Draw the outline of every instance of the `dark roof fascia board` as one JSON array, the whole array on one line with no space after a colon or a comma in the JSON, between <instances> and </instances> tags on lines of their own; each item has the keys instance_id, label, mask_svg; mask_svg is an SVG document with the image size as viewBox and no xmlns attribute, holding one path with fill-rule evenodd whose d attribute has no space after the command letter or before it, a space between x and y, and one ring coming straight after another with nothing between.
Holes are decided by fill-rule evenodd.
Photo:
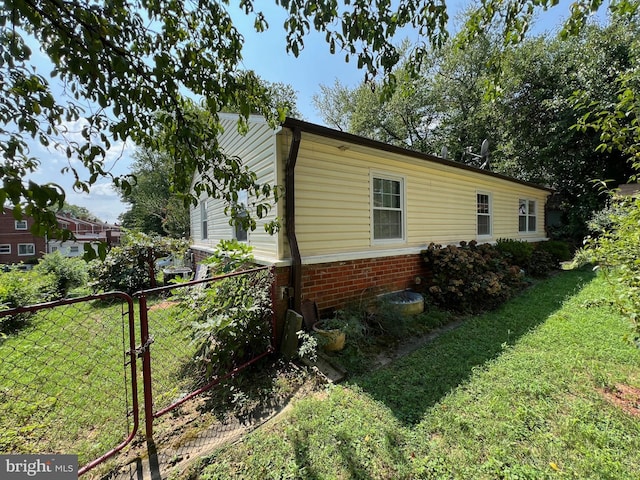
<instances>
[{"instance_id":1,"label":"dark roof fascia board","mask_svg":"<svg viewBox=\"0 0 640 480\"><path fill-rule=\"evenodd\" d=\"M432 155L388 144L378 141L337 130L289 117L287 117L281 126L292 129L297 127L303 132L331 139L342 141L375 149L435 163L473 172L538 189L547 191L553 194L553 189L497 173L484 170L479 168L445 159Z\"/></svg>"}]
</instances>

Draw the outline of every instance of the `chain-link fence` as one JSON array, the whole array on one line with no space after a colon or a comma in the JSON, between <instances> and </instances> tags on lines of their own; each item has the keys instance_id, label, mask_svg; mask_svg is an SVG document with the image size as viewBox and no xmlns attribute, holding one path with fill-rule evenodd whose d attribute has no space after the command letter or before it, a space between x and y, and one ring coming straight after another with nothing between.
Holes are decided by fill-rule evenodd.
<instances>
[{"instance_id":1,"label":"chain-link fence","mask_svg":"<svg viewBox=\"0 0 640 480\"><path fill-rule=\"evenodd\" d=\"M143 357L145 377L145 407L147 438L152 436L152 418L157 418L201 394L274 350L273 280L271 271L264 267L198 281L172 285L143 291L136 294L140 301L141 341L147 348Z\"/></svg>"},{"instance_id":2,"label":"chain-link fence","mask_svg":"<svg viewBox=\"0 0 640 480\"><path fill-rule=\"evenodd\" d=\"M0 414L4 428L0 433L0 450L4 453L78 453L81 475L113 456L134 440L140 414L144 413L146 438L161 442L165 438L185 437L185 426L195 419L200 419L207 392L273 351L275 343L274 286L271 269L264 267L208 279L176 284L139 292L132 298L120 292L55 302L0 312ZM218 444L222 436L241 431L241 426L228 423L209 428L207 441ZM144 410L138 408L138 395L144 395ZM141 454L135 446L127 451L135 457ZM189 446L193 439L181 438L182 447ZM161 423L158 418L173 411ZM102 473L116 466L107 465ZM138 314L133 310L139 301Z\"/></svg>"},{"instance_id":3,"label":"chain-link fence","mask_svg":"<svg viewBox=\"0 0 640 480\"><path fill-rule=\"evenodd\" d=\"M124 294L106 294L67 300L0 312L1 335L0 342L0 414L4 427L0 432L0 450L4 453L78 453L81 474L119 451L133 438L138 426L133 300Z\"/></svg>"}]
</instances>

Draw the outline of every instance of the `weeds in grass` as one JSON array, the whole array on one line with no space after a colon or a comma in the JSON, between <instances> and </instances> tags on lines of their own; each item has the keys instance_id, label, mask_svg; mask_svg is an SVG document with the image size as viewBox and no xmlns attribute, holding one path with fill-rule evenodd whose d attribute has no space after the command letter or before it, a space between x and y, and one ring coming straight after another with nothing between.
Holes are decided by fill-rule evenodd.
<instances>
[{"instance_id":1,"label":"weeds in grass","mask_svg":"<svg viewBox=\"0 0 640 480\"><path fill-rule=\"evenodd\" d=\"M456 319L454 315L427 304L424 313L414 315L404 316L399 313L398 306L383 300L364 306L352 305L336 313L346 325L347 343L343 351L332 354L333 360L341 364L351 376L360 375L370 370L376 357L381 354L392 351L399 344L419 338Z\"/></svg>"},{"instance_id":2,"label":"weeds in grass","mask_svg":"<svg viewBox=\"0 0 640 480\"><path fill-rule=\"evenodd\" d=\"M601 385L629 384L638 387L640 352L622 337L633 328L601 299L609 295L600 279L592 283L588 272L567 272L540 283L495 312L471 318L457 330L444 333L432 343L381 370L357 378L346 385L329 388L294 404L291 414L277 424L256 431L237 446L218 452L203 463L211 463L193 472L192 478L210 479L217 478L394 478L465 478L484 479L507 478L638 478L640 474L640 425L637 420L607 401L600 392ZM598 304L587 309L582 307L590 301Z\"/></svg>"}]
</instances>

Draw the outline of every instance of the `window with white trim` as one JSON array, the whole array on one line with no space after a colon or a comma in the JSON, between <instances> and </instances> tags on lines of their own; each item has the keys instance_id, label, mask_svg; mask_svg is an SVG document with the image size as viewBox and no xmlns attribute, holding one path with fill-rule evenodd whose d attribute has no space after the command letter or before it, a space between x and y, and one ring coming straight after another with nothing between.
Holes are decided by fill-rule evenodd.
<instances>
[{"instance_id":1,"label":"window with white trim","mask_svg":"<svg viewBox=\"0 0 640 480\"><path fill-rule=\"evenodd\" d=\"M15 229L18 230L27 230L28 228L27 221L25 220L16 220L15 223Z\"/></svg>"},{"instance_id":2,"label":"window with white trim","mask_svg":"<svg viewBox=\"0 0 640 480\"><path fill-rule=\"evenodd\" d=\"M491 236L491 196L487 193L477 193L477 236Z\"/></svg>"},{"instance_id":3,"label":"window with white trim","mask_svg":"<svg viewBox=\"0 0 640 480\"><path fill-rule=\"evenodd\" d=\"M208 239L208 216L206 203L206 199L200 200L200 207L201 229L201 239L204 240Z\"/></svg>"},{"instance_id":4,"label":"window with white trim","mask_svg":"<svg viewBox=\"0 0 640 480\"><path fill-rule=\"evenodd\" d=\"M74 246L70 246L70 252L71 254L75 254L79 253L79 246L77 245L72 245Z\"/></svg>"},{"instance_id":5,"label":"window with white trim","mask_svg":"<svg viewBox=\"0 0 640 480\"><path fill-rule=\"evenodd\" d=\"M11 244L0 244L0 254L11 254Z\"/></svg>"},{"instance_id":6,"label":"window with white trim","mask_svg":"<svg viewBox=\"0 0 640 480\"><path fill-rule=\"evenodd\" d=\"M248 215L247 209L248 207L248 194L247 190L241 190L237 192L238 194L238 198L236 202L237 217L240 222L245 219ZM235 223L234 228L234 235L235 239L242 242L246 242L248 239L248 231L242 223Z\"/></svg>"},{"instance_id":7,"label":"window with white trim","mask_svg":"<svg viewBox=\"0 0 640 480\"><path fill-rule=\"evenodd\" d=\"M536 201L534 200L523 199L519 199L519 232L524 233L531 232L535 232L537 228Z\"/></svg>"},{"instance_id":8,"label":"window with white trim","mask_svg":"<svg viewBox=\"0 0 640 480\"><path fill-rule=\"evenodd\" d=\"M21 256L35 255L35 245L31 243L27 244L18 244L18 255Z\"/></svg>"},{"instance_id":9,"label":"window with white trim","mask_svg":"<svg viewBox=\"0 0 640 480\"><path fill-rule=\"evenodd\" d=\"M373 241L381 241L404 240L404 178L374 174L372 177L372 207L373 229Z\"/></svg>"}]
</instances>

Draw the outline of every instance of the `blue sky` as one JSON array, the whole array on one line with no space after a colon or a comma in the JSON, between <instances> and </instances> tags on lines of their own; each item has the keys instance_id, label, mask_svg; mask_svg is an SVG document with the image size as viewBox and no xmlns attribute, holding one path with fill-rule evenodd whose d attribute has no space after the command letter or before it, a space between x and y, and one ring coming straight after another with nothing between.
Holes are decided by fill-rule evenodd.
<instances>
[{"instance_id":1,"label":"blue sky","mask_svg":"<svg viewBox=\"0 0 640 480\"><path fill-rule=\"evenodd\" d=\"M358 69L354 62L346 63L342 54L331 55L322 35L312 33L305 41L305 47L297 58L285 51L285 38L282 27L284 17L280 8L276 8L272 2L257 2L263 10L270 27L266 32L256 33L253 29L253 19L239 10L230 10L237 27L245 37L243 64L246 69L253 70L266 81L289 83L297 92L298 108L305 120L316 123L322 123L320 116L315 110L312 99L314 95L320 92L320 84L331 85L338 78L343 85L353 87L363 80L364 72ZM58 183L66 190L68 203L86 207L101 220L116 223L118 215L127 209L127 205L121 203L118 196L112 189L109 179L101 179L92 189L90 195L74 192L71 188L72 180L70 175L63 175L59 172L68 162L64 154L35 146L32 153L43 161L40 170L30 177L35 181ZM571 2L564 0L560 5L540 14L533 33L554 32L567 16ZM115 174L127 173L134 145L119 143L110 151L108 161ZM456 15L469 3L463 0L448 1L450 20L449 32L456 30ZM43 56L37 63L45 76L50 70ZM411 31L406 31L397 38L398 42L407 37L411 38ZM81 124L69 125L71 132L80 132Z\"/></svg>"}]
</instances>

